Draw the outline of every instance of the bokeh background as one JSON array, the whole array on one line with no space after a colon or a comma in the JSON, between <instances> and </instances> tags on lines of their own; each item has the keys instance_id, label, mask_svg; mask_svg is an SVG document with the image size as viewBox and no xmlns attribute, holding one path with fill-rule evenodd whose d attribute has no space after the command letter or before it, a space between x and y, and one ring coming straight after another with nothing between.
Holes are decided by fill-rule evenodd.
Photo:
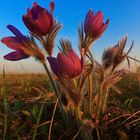
<instances>
[{"instance_id":1,"label":"bokeh background","mask_svg":"<svg viewBox=\"0 0 140 140\"><path fill-rule=\"evenodd\" d=\"M140 60L140 4L140 0L66 0L55 0L55 8L54 15L56 19L63 24L63 27L59 33L56 39L56 46L54 52L55 57L58 52L57 45L59 45L59 38L69 38L72 43L73 48L77 50L78 42L77 27L83 22L86 15L89 9L93 9L96 12L101 10L104 13L105 21L110 17L110 22L108 27L101 38L94 43L92 50L96 59L101 63L101 57L104 50L106 48L117 43L118 39L121 39L124 35L128 34L128 40L127 44L126 51L128 50L133 39L135 42L134 46L130 55ZM28 31L24 25L22 21L22 16L26 11L27 7L32 7L32 3L35 1L43 7L49 9L50 0L9 0L5 1L1 1L0 8L0 38L7 36L11 36L12 34L6 27L9 23L15 26L26 35L29 35ZM31 58L16 62L7 61L3 59L3 56L12 50L9 49L0 42L0 73L2 73L3 65L5 68L7 73L44 73L43 67L37 62L35 62L33 58ZM131 71L135 72L135 64L136 63L132 62ZM125 62L124 67L128 69Z\"/></svg>"}]
</instances>

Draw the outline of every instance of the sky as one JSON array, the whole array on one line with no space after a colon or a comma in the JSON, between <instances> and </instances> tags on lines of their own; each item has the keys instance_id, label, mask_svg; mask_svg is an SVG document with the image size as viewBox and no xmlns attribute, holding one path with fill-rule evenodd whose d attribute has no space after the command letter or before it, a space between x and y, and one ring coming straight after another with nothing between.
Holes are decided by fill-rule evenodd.
<instances>
[{"instance_id":1,"label":"sky","mask_svg":"<svg viewBox=\"0 0 140 140\"><path fill-rule=\"evenodd\" d=\"M63 24L63 27L59 33L56 39L56 47L54 51L55 57L58 52L57 45L59 45L59 39L64 38L69 38L72 43L72 47L77 50L78 43L78 39L77 28L84 20L87 13L89 9L93 9L95 12L102 11L104 14L104 22L109 18L110 22L108 27L104 33L102 37L93 44L92 51L96 60L101 61L101 57L103 52L105 48L107 48L111 45L116 45L117 41L127 34L128 36L128 40L126 48L126 52L128 50L133 39L135 42L134 46L130 55L139 59L140 59L140 7L139 9L140 4L140 0L55 0L55 7L54 16L59 22ZM0 9L0 38L11 35L13 34L5 27L9 24L16 26L20 31L26 35L30 34L22 21L22 15L26 13L27 6L31 8L34 1L43 7L49 9L49 4L52 0L6 0L6 2L1 0ZM9 49L0 42L0 73L4 65L7 73L41 73L45 71L42 66L32 58L27 59L16 62L11 62L3 59L3 55L4 55L12 51ZM134 68L134 65L131 66Z\"/></svg>"}]
</instances>

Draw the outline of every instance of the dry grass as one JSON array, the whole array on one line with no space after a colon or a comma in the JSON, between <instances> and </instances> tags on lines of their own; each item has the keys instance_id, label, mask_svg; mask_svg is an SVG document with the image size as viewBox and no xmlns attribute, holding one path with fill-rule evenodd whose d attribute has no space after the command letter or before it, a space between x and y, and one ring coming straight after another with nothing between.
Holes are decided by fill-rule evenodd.
<instances>
[{"instance_id":1,"label":"dry grass","mask_svg":"<svg viewBox=\"0 0 140 140\"><path fill-rule=\"evenodd\" d=\"M6 97L1 90L0 97L0 139L3 139L3 133L5 127L5 139L8 140L8 139L12 140L17 139L28 140L32 139L34 133L37 140L47 139L49 135L49 129L52 115L55 104L55 97L53 93L52 89L45 75L39 74L37 75L31 74L29 75L6 75L5 79ZM131 114L139 110L140 110L140 90L138 81L135 74L129 74L122 79L117 85L122 93L118 96L114 91L110 91L112 94L109 102L108 103L109 107L108 110L113 114L121 115L122 113ZM58 139L62 135L64 130L62 117L57 107L54 118L51 133L51 137L53 140ZM111 116L109 121L109 125L114 123L115 117ZM1 80L0 83L1 89L3 86L3 78L1 74L0 76ZM7 100L7 104L5 108L4 104L4 100L5 96ZM113 135L108 128L107 132L109 135ZM138 119L137 116L133 119ZM130 120L131 123L134 120Z\"/></svg>"}]
</instances>

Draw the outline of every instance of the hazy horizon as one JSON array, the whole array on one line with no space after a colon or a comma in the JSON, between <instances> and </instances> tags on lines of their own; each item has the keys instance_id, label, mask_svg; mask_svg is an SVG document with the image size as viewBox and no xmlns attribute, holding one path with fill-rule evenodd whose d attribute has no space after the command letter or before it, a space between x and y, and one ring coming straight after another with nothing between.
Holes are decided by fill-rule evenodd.
<instances>
[{"instance_id":1,"label":"hazy horizon","mask_svg":"<svg viewBox=\"0 0 140 140\"><path fill-rule=\"evenodd\" d=\"M89 0L88 2L84 0L73 0L69 1L59 0L60 1L55 0L55 6L54 17L63 24L63 27L59 33L56 39L56 47L59 43L59 38L69 38L72 43L73 48L77 48L76 49L78 53L77 44L78 44L77 27L80 23L84 21L87 11L92 8L96 12L101 10L104 14L104 22L110 17L110 22L108 27L101 39L97 40L93 46L92 51L96 60L101 61L101 56L105 48L109 47L111 45L115 45L119 39L121 39L124 35L128 34L128 40L127 44L126 51L128 50L133 40L135 41L134 47L130 55L140 60L139 52L140 52L140 19L139 17L140 13L140 7L139 9L140 1L138 0L123 0L125 1L120 0L114 1L116 0L110 0L106 1L102 0ZM31 8L34 0L22 1L15 0L14 2L11 0L7 0L7 2L2 1L0 7L1 16L0 21L0 38L7 36L14 36L6 27L9 23L15 26L20 30L26 35L29 35L28 31L22 21L22 15L26 13L27 6ZM43 73L45 72L41 64L35 61L31 58L20 61L15 62L11 62L3 59L3 56L12 51L0 42L0 49L1 47L0 56L0 73L2 73L3 66L4 64L6 69L7 73L25 73L23 72L32 73ZM36 0L37 3L46 8L49 9L49 4L52 0ZM133 62L131 71L135 71L135 63ZM54 53L56 57L58 51L57 46Z\"/></svg>"}]
</instances>

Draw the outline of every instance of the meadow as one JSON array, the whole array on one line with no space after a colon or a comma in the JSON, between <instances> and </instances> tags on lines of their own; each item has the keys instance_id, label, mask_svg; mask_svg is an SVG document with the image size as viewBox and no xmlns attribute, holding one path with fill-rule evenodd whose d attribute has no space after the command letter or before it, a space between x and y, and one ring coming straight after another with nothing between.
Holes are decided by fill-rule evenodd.
<instances>
[{"instance_id":1,"label":"meadow","mask_svg":"<svg viewBox=\"0 0 140 140\"><path fill-rule=\"evenodd\" d=\"M101 11L95 12L91 9L88 10L84 20L77 28L78 39L77 40L77 48L75 48L69 39L60 38L56 44L56 38L63 25L54 16L55 2L51 1L49 6L49 10L40 6L38 3L34 2L31 8L27 8L27 13L22 15L22 20L28 31L28 34L24 35L18 28L11 24L7 25L8 30L12 32L13 36L6 36L1 38L1 42L12 51L4 55L3 58L8 61L18 61L32 57L42 65L46 73L44 74L7 74L4 66L3 69L0 82L0 139L7 140L90 140L139 140L140 138L140 86L140 69L139 65L140 61L130 53L134 45L134 39L129 46L128 36L126 35L115 44L103 49L103 53L99 53L102 61L100 61L94 57L94 53L91 48L94 47L94 43L101 38L111 22L108 17L104 22L104 13ZM131 62L134 62L137 70L136 73L131 73ZM128 66L128 70L123 67L124 62ZM57 53L55 56L54 49L57 45Z\"/></svg>"},{"instance_id":2,"label":"meadow","mask_svg":"<svg viewBox=\"0 0 140 140\"><path fill-rule=\"evenodd\" d=\"M36 134L36 140L43 140L48 138L50 125L52 119L53 113L55 107L56 97L52 88L48 80L47 79L46 75L36 74L26 74L22 75L5 75L5 77L1 76L1 80L0 87L1 85L0 102L0 139L2 139L5 134L5 139L12 140L31 140L35 132ZM108 102L108 106L107 110L108 116L104 116L102 121L104 128L103 130L106 135L102 136L102 139L107 140L111 139L116 140L122 140L127 139L134 140L134 138L137 140L140 138L140 128L139 121L134 122L140 117L140 88L136 73L130 73L122 78L122 80L115 86L119 87L120 93L115 92L110 90L110 99ZM54 116L53 121L51 136L52 139L66 139L66 136L64 134L68 130L65 130L63 122L62 116L58 107L56 107L56 111ZM124 121L131 115L136 112L139 112L139 113L135 115L122 125L120 124ZM84 101L87 100L85 95ZM115 121L116 117L118 119Z\"/></svg>"}]
</instances>

